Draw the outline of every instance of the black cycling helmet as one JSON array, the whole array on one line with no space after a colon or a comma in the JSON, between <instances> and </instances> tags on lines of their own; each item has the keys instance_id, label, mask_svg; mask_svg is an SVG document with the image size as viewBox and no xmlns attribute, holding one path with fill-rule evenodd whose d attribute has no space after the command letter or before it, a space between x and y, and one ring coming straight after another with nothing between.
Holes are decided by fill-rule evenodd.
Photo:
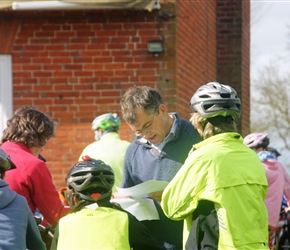
<instances>
[{"instance_id":1,"label":"black cycling helmet","mask_svg":"<svg viewBox=\"0 0 290 250\"><path fill-rule=\"evenodd\" d=\"M95 201L103 199L110 196L112 188L115 182L113 169L100 160L94 160L87 156L85 156L82 161L79 162L71 169L66 178L66 183L69 189L73 189L78 198L83 200L95 202Z\"/></svg>"},{"instance_id":2,"label":"black cycling helmet","mask_svg":"<svg viewBox=\"0 0 290 250\"><path fill-rule=\"evenodd\" d=\"M10 157L6 154L6 152L1 149L0 150L0 169L4 171L5 171L9 170L14 169L16 168L15 164L11 161Z\"/></svg>"},{"instance_id":3,"label":"black cycling helmet","mask_svg":"<svg viewBox=\"0 0 290 250\"><path fill-rule=\"evenodd\" d=\"M191 98L190 105L191 109L195 112L198 112L201 116L205 118L209 118L219 116L231 116L234 118L239 118L241 114L241 102L237 95L236 91L230 86L221 84L217 82L210 82L200 87Z\"/></svg>"}]
</instances>

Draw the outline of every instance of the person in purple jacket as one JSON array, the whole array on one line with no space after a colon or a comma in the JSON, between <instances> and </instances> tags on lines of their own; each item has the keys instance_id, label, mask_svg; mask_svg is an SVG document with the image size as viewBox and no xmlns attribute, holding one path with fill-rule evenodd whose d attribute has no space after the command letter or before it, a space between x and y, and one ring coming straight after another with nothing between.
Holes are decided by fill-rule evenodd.
<instances>
[{"instance_id":1,"label":"person in purple jacket","mask_svg":"<svg viewBox=\"0 0 290 250\"><path fill-rule=\"evenodd\" d=\"M0 249L12 250L19 249L39 250L46 249L44 242L42 241L41 236L35 221L32 213L29 208L26 200L24 197L9 189L9 185L4 181L6 171L17 168L16 167L7 154L0 148Z\"/></svg>"}]
</instances>

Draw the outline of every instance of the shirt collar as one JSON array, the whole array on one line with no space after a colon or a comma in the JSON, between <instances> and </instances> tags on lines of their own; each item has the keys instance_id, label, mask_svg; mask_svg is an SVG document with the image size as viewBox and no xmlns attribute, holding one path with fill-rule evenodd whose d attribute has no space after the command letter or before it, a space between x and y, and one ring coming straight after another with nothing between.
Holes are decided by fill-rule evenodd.
<instances>
[{"instance_id":1,"label":"shirt collar","mask_svg":"<svg viewBox=\"0 0 290 250\"><path fill-rule=\"evenodd\" d=\"M173 139L171 138L174 138L177 131L177 127L178 127L176 116L172 113L169 113L169 116L174 119L171 129L169 133L159 145L157 145L160 150L167 144L165 143L167 143Z\"/></svg>"}]
</instances>

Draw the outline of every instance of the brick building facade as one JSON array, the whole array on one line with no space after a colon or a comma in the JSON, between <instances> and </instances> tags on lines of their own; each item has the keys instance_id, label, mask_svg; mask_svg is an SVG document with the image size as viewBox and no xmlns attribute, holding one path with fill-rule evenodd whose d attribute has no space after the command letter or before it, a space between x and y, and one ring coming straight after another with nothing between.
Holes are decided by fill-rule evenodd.
<instances>
[{"instance_id":1,"label":"brick building facade","mask_svg":"<svg viewBox=\"0 0 290 250\"><path fill-rule=\"evenodd\" d=\"M58 124L55 138L51 139L46 147L44 154L57 188L65 187L64 179L69 169L77 160L83 148L93 140L94 135L90 128L94 117L106 112L120 112L119 101L125 90L134 85L148 85L159 90L170 111L178 111L183 118L188 119L190 111L188 104L193 92L202 84L215 80L234 86L243 102L243 114L238 126L243 136L249 133L249 58L250 36L250 1L231 0L227 1L221 0L189 1L177 0L175 1L162 1L161 9L150 12L144 10L100 10L22 11L0 10L0 54L11 54L13 70L13 106L14 110L24 105L32 105L51 116ZM157 58L147 51L146 41L161 38L164 42L164 51ZM122 138L131 140L132 136L128 126L123 123L121 129Z\"/></svg>"}]
</instances>

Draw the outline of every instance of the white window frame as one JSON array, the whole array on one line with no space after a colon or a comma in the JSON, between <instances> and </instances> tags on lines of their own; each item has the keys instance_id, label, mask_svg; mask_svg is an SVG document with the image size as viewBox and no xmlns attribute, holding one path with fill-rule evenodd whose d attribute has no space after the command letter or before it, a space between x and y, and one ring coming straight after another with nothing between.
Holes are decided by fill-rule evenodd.
<instances>
[{"instance_id":1,"label":"white window frame","mask_svg":"<svg viewBox=\"0 0 290 250\"><path fill-rule=\"evenodd\" d=\"M2 138L2 133L5 128L6 128L6 124L7 120L11 118L13 113L13 96L12 75L12 59L11 55L3 54L1 55L0 56L0 138Z\"/></svg>"}]
</instances>

